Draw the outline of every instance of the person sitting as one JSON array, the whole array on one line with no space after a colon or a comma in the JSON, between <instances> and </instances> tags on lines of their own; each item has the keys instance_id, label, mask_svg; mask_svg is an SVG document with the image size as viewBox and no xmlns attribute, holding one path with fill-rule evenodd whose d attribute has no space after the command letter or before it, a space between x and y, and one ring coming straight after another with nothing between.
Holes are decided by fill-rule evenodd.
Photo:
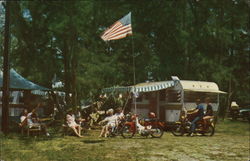
<instances>
[{"instance_id":1,"label":"person sitting","mask_svg":"<svg viewBox=\"0 0 250 161\"><path fill-rule=\"evenodd\" d=\"M27 124L29 128L35 127L39 127L40 128L45 132L46 136L50 136L51 135L47 132L47 128L45 124L41 123L39 119L37 113L36 115L36 110L40 105L39 103L36 108L34 108L31 112L27 114Z\"/></svg>"},{"instance_id":2,"label":"person sitting","mask_svg":"<svg viewBox=\"0 0 250 161\"><path fill-rule=\"evenodd\" d=\"M72 110L70 110L66 116L66 120L68 127L70 127L78 137L83 137L81 134L81 127L80 125L76 123L75 119L75 115L74 115Z\"/></svg>"},{"instance_id":3,"label":"person sitting","mask_svg":"<svg viewBox=\"0 0 250 161\"><path fill-rule=\"evenodd\" d=\"M109 133L108 131L109 129L110 128L115 128L117 125L117 116L113 115L114 110L112 109L110 109L106 112L108 116L103 120L98 123L101 124L108 122L107 123L107 124L102 127L102 130L99 136L99 137L103 137L104 134L104 138L105 136L106 138Z\"/></svg>"},{"instance_id":4,"label":"person sitting","mask_svg":"<svg viewBox=\"0 0 250 161\"><path fill-rule=\"evenodd\" d=\"M207 105L205 116L203 117L204 123L204 127L207 127L209 119L211 119L213 116L213 110L212 106L210 102L210 98L208 96L206 99L205 97L205 102Z\"/></svg>"},{"instance_id":5,"label":"person sitting","mask_svg":"<svg viewBox=\"0 0 250 161\"><path fill-rule=\"evenodd\" d=\"M150 121L154 121L157 120L156 114L153 112L149 112L148 114L148 118L144 120L146 121L146 120Z\"/></svg>"},{"instance_id":6,"label":"person sitting","mask_svg":"<svg viewBox=\"0 0 250 161\"><path fill-rule=\"evenodd\" d=\"M123 111L121 107L118 107L116 110L115 116L116 118L116 127L115 125L116 130L118 130L122 128L123 124L123 123L125 120L125 116Z\"/></svg>"},{"instance_id":7,"label":"person sitting","mask_svg":"<svg viewBox=\"0 0 250 161\"><path fill-rule=\"evenodd\" d=\"M200 99L197 99L196 102L197 107L193 110L189 111L189 114L196 114L196 116L191 122L190 132L189 132L188 136L193 136L194 130L195 132L196 124L197 122L203 118L204 114L204 108L202 104L201 106L201 102Z\"/></svg>"},{"instance_id":8,"label":"person sitting","mask_svg":"<svg viewBox=\"0 0 250 161\"><path fill-rule=\"evenodd\" d=\"M205 116L205 117L208 116L213 116L213 110L212 106L210 102L210 98L208 96L205 100L205 102L207 105Z\"/></svg>"},{"instance_id":9,"label":"person sitting","mask_svg":"<svg viewBox=\"0 0 250 161\"><path fill-rule=\"evenodd\" d=\"M28 110L26 109L24 109L21 114L20 119L20 124L19 122L20 127L23 127L27 125L27 120Z\"/></svg>"},{"instance_id":10,"label":"person sitting","mask_svg":"<svg viewBox=\"0 0 250 161\"><path fill-rule=\"evenodd\" d=\"M82 115L80 110L77 110L76 112L76 116L75 114L76 118L75 119L78 124L81 125L83 124L84 121L85 123L86 119L84 119L83 120Z\"/></svg>"},{"instance_id":11,"label":"person sitting","mask_svg":"<svg viewBox=\"0 0 250 161\"><path fill-rule=\"evenodd\" d=\"M124 113L121 107L118 107L116 110L116 111L115 115L118 123L125 118Z\"/></svg>"},{"instance_id":12,"label":"person sitting","mask_svg":"<svg viewBox=\"0 0 250 161\"><path fill-rule=\"evenodd\" d=\"M91 129L97 122L100 116L99 112L98 112L97 108L94 108L94 109L90 115L89 114L90 120L90 124L89 122L90 128L88 129Z\"/></svg>"}]
</instances>

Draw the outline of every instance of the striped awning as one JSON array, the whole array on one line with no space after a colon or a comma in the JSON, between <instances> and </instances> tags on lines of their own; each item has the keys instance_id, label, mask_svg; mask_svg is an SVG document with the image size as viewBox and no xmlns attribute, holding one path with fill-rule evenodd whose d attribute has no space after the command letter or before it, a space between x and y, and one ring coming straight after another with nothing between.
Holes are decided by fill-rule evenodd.
<instances>
[{"instance_id":1,"label":"striped awning","mask_svg":"<svg viewBox=\"0 0 250 161\"><path fill-rule=\"evenodd\" d=\"M104 93L121 92L121 93L126 92L149 92L156 91L169 88L174 86L174 81L163 81L161 82L152 82L140 83L133 86L128 86L126 87L122 86L107 88L103 89L102 92Z\"/></svg>"},{"instance_id":2,"label":"striped awning","mask_svg":"<svg viewBox=\"0 0 250 161\"><path fill-rule=\"evenodd\" d=\"M131 91L131 87L129 85L128 87L122 86L113 86L115 87L105 88L101 91L104 93L122 92L122 93L129 92Z\"/></svg>"},{"instance_id":3,"label":"striped awning","mask_svg":"<svg viewBox=\"0 0 250 161\"><path fill-rule=\"evenodd\" d=\"M174 81L163 81L161 82L151 82L141 83L134 86L131 86L131 91L134 92L147 92L158 91L160 90L169 88L174 86Z\"/></svg>"}]
</instances>

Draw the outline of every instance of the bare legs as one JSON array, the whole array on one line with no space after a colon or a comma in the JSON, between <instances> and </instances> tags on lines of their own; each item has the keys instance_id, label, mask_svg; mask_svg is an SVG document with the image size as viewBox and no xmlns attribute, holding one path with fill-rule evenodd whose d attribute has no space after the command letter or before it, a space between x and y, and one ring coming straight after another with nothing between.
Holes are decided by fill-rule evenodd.
<instances>
[{"instance_id":1,"label":"bare legs","mask_svg":"<svg viewBox=\"0 0 250 161\"><path fill-rule=\"evenodd\" d=\"M70 127L72 128L75 134L79 137L83 137L81 134L81 127L79 126L74 126Z\"/></svg>"},{"instance_id":2,"label":"bare legs","mask_svg":"<svg viewBox=\"0 0 250 161\"><path fill-rule=\"evenodd\" d=\"M102 127L102 130L99 136L99 137L103 137L104 134L104 137L108 137L107 136L109 132L109 130L107 130L111 127L107 125L106 125Z\"/></svg>"},{"instance_id":3,"label":"bare legs","mask_svg":"<svg viewBox=\"0 0 250 161\"><path fill-rule=\"evenodd\" d=\"M100 137L104 137L102 136L106 134L106 126L104 126L103 125L102 130L99 136ZM105 137L106 137L107 136L105 136Z\"/></svg>"}]
</instances>

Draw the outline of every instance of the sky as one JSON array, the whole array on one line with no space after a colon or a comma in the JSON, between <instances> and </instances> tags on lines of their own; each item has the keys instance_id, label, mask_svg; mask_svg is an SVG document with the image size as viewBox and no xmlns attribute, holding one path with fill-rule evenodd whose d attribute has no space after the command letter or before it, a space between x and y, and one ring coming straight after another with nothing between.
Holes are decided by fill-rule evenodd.
<instances>
[{"instance_id":1,"label":"sky","mask_svg":"<svg viewBox=\"0 0 250 161\"><path fill-rule=\"evenodd\" d=\"M4 24L4 9L2 5L2 2L4 2L0 0L0 31L1 31Z\"/></svg>"}]
</instances>

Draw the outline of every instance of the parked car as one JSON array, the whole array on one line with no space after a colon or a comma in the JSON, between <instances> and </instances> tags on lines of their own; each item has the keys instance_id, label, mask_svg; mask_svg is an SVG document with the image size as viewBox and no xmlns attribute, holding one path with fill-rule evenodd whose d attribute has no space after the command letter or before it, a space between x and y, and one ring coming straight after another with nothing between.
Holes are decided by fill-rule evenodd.
<instances>
[{"instance_id":1,"label":"parked car","mask_svg":"<svg viewBox=\"0 0 250 161\"><path fill-rule=\"evenodd\" d=\"M240 109L239 112L239 116L245 120L246 120L250 121L250 105L249 105L245 107Z\"/></svg>"}]
</instances>

